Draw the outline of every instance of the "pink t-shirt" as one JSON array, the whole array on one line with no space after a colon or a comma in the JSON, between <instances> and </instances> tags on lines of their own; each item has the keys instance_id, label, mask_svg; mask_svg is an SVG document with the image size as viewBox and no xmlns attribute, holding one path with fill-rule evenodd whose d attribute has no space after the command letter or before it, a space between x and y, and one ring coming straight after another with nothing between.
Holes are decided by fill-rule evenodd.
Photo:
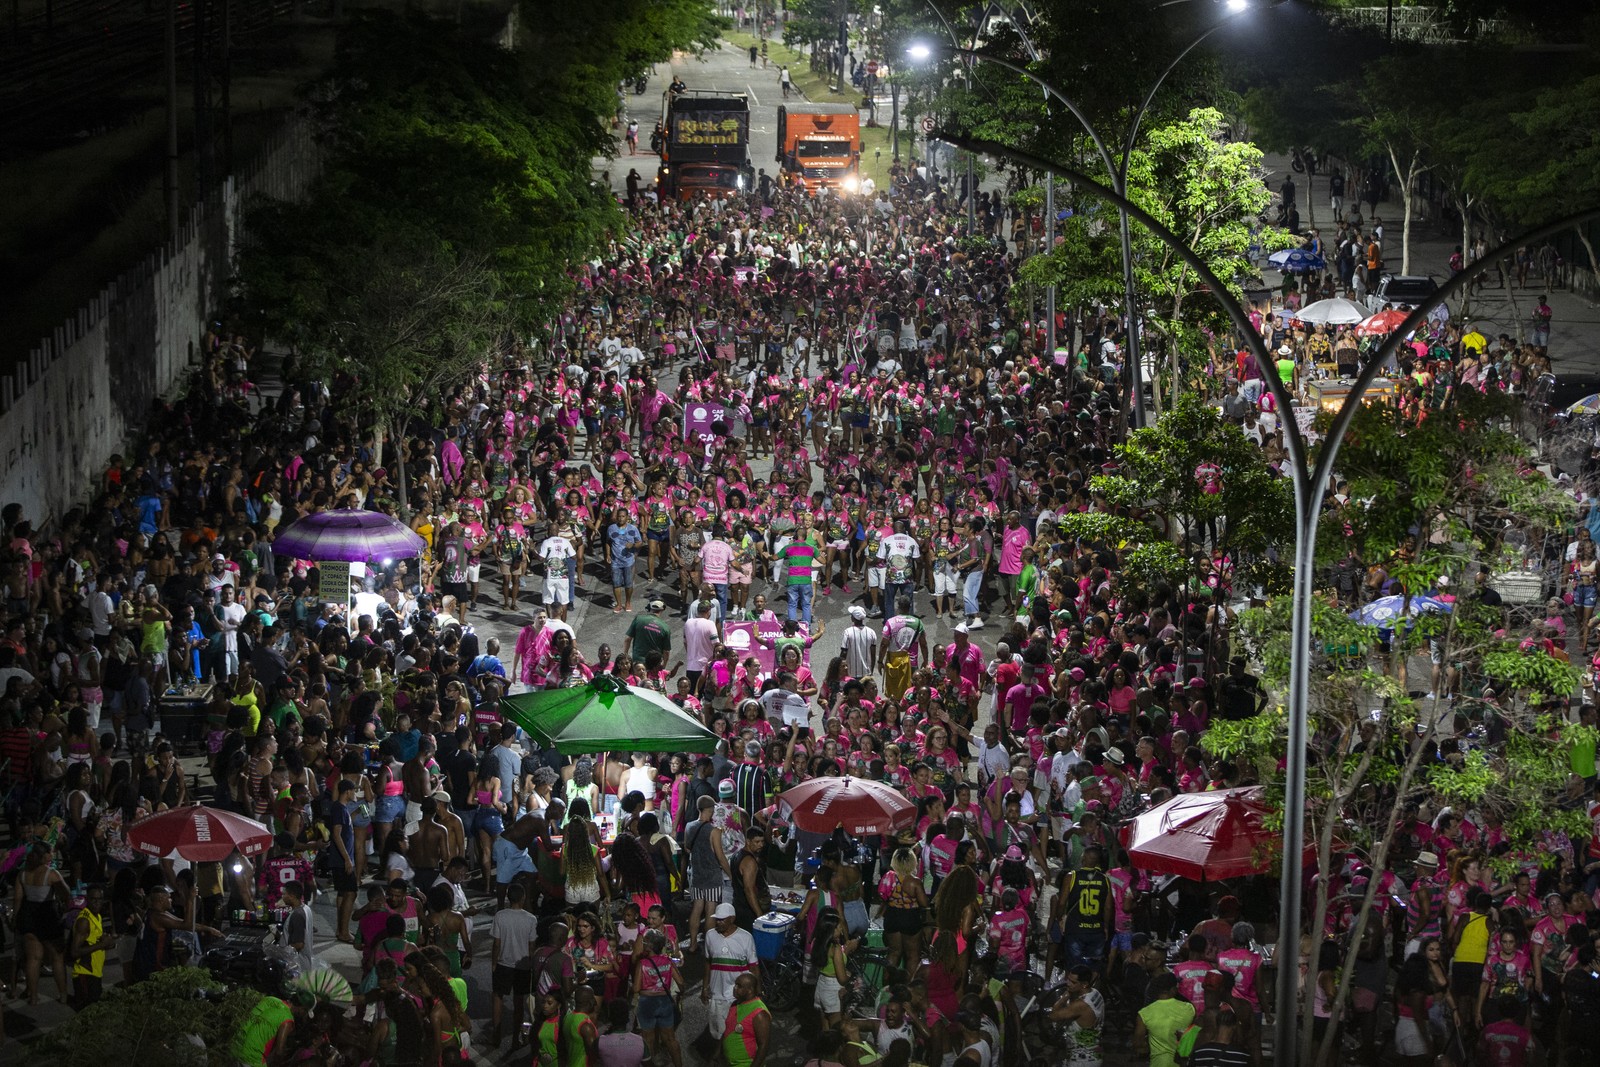
<instances>
[{"instance_id":1,"label":"pink t-shirt","mask_svg":"<svg viewBox=\"0 0 1600 1067\"><path fill-rule=\"evenodd\" d=\"M953 642L947 646L945 654L947 662L950 658L959 658L961 678L975 686L980 683L982 677L984 657L978 646L969 641L964 654L958 653L958 645Z\"/></svg>"},{"instance_id":2,"label":"pink t-shirt","mask_svg":"<svg viewBox=\"0 0 1600 1067\"><path fill-rule=\"evenodd\" d=\"M703 571L703 580L714 585L728 584L729 579L729 566L736 553L730 544L719 539L713 539L703 545L699 551L699 556Z\"/></svg>"},{"instance_id":3,"label":"pink t-shirt","mask_svg":"<svg viewBox=\"0 0 1600 1067\"><path fill-rule=\"evenodd\" d=\"M999 572L1009 574L1020 574L1023 568L1021 552L1031 543L1031 536L1023 526L1002 531Z\"/></svg>"},{"instance_id":4,"label":"pink t-shirt","mask_svg":"<svg viewBox=\"0 0 1600 1067\"><path fill-rule=\"evenodd\" d=\"M711 661L717 638L717 626L710 618L696 617L687 621L684 628L685 668L691 671L703 671Z\"/></svg>"}]
</instances>

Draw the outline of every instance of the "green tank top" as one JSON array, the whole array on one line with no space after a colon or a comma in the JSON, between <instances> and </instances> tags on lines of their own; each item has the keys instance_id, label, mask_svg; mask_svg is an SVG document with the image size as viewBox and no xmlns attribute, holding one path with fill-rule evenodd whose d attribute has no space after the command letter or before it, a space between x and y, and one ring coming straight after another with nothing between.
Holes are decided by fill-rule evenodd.
<instances>
[{"instance_id":1,"label":"green tank top","mask_svg":"<svg viewBox=\"0 0 1600 1067\"><path fill-rule=\"evenodd\" d=\"M140 651L144 653L164 653L167 647L166 640L166 622L162 620L142 623L142 635Z\"/></svg>"},{"instance_id":2,"label":"green tank top","mask_svg":"<svg viewBox=\"0 0 1600 1067\"><path fill-rule=\"evenodd\" d=\"M587 1051L581 1032L582 1025L590 1019L587 1015L579 1012L569 1012L564 1016L562 1024L567 1047L565 1060L559 1067L587 1067Z\"/></svg>"}]
</instances>

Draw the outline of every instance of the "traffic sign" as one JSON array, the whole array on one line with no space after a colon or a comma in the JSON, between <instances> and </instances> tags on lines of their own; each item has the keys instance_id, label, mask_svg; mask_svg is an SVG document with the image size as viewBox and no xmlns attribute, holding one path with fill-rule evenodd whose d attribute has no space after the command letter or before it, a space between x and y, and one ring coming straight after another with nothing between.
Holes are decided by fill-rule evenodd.
<instances>
[{"instance_id":1,"label":"traffic sign","mask_svg":"<svg viewBox=\"0 0 1600 1067\"><path fill-rule=\"evenodd\" d=\"M875 75L879 69L879 63L875 60L868 60L866 64L866 73Z\"/></svg>"},{"instance_id":2,"label":"traffic sign","mask_svg":"<svg viewBox=\"0 0 1600 1067\"><path fill-rule=\"evenodd\" d=\"M936 122L933 116L926 115L921 118L920 123L921 128L924 133L931 133L935 128Z\"/></svg>"}]
</instances>

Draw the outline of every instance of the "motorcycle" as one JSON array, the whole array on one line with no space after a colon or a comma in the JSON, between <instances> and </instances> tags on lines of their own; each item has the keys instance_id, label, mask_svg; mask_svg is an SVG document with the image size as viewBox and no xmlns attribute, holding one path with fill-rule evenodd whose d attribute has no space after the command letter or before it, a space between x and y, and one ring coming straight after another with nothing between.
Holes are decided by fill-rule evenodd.
<instances>
[{"instance_id":1,"label":"motorcycle","mask_svg":"<svg viewBox=\"0 0 1600 1067\"><path fill-rule=\"evenodd\" d=\"M1296 173L1310 173L1313 177L1317 172L1317 157L1312 149L1296 147L1292 151L1291 166Z\"/></svg>"}]
</instances>

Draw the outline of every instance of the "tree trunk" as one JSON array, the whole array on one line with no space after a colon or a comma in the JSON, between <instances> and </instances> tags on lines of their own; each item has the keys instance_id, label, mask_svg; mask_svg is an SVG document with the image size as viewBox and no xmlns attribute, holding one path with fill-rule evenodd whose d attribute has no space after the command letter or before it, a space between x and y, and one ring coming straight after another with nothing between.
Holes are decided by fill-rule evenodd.
<instances>
[{"instance_id":1,"label":"tree trunk","mask_svg":"<svg viewBox=\"0 0 1600 1067\"><path fill-rule=\"evenodd\" d=\"M900 158L899 153L899 90L898 83L891 82L891 136L892 158L893 162L898 163Z\"/></svg>"},{"instance_id":2,"label":"tree trunk","mask_svg":"<svg viewBox=\"0 0 1600 1067\"><path fill-rule=\"evenodd\" d=\"M1396 803L1390 807L1383 835L1378 839L1370 867L1373 873L1369 879L1363 901L1355 919L1333 1002L1338 1005L1346 1002L1352 982L1357 954L1360 950L1382 874L1387 868L1387 861L1394 839L1402 806ZM1436 732L1439 719L1436 715L1429 723L1422 739L1415 744L1402 771L1396 794L1404 797L1410 790L1421 761L1421 757ZM1338 1044L1338 1026L1331 1026L1325 1036L1318 1056L1324 1062L1332 1062L1331 1052ZM1314 989L1314 980L1307 985ZM1311 1018L1309 1007L1306 1017Z\"/></svg>"},{"instance_id":3,"label":"tree trunk","mask_svg":"<svg viewBox=\"0 0 1600 1067\"><path fill-rule=\"evenodd\" d=\"M1462 215L1462 239L1461 250L1463 267L1465 267L1471 246L1471 220L1472 212L1470 202L1464 197L1458 201ZM1468 285L1462 292L1462 315L1464 320L1470 311L1472 286Z\"/></svg>"},{"instance_id":4,"label":"tree trunk","mask_svg":"<svg viewBox=\"0 0 1600 1067\"><path fill-rule=\"evenodd\" d=\"M1414 210L1414 199L1413 188L1415 180L1426 169L1420 165L1420 152L1413 150L1407 167L1401 169L1398 157L1391 146L1390 157L1398 179L1401 183L1401 191L1403 210L1402 239L1402 257L1400 274L1405 275L1410 274L1409 263L1411 230Z\"/></svg>"},{"instance_id":5,"label":"tree trunk","mask_svg":"<svg viewBox=\"0 0 1600 1067\"><path fill-rule=\"evenodd\" d=\"M407 482L406 457L405 440L402 432L396 432L393 436L396 449L396 482L399 499L399 512L401 520L409 523L411 516L411 510L409 506L409 488Z\"/></svg>"},{"instance_id":6,"label":"tree trunk","mask_svg":"<svg viewBox=\"0 0 1600 1067\"><path fill-rule=\"evenodd\" d=\"M1575 226L1574 231L1583 245L1588 256L1594 286L1600 286L1600 260L1597 260L1595 249L1587 234L1586 226Z\"/></svg>"}]
</instances>

